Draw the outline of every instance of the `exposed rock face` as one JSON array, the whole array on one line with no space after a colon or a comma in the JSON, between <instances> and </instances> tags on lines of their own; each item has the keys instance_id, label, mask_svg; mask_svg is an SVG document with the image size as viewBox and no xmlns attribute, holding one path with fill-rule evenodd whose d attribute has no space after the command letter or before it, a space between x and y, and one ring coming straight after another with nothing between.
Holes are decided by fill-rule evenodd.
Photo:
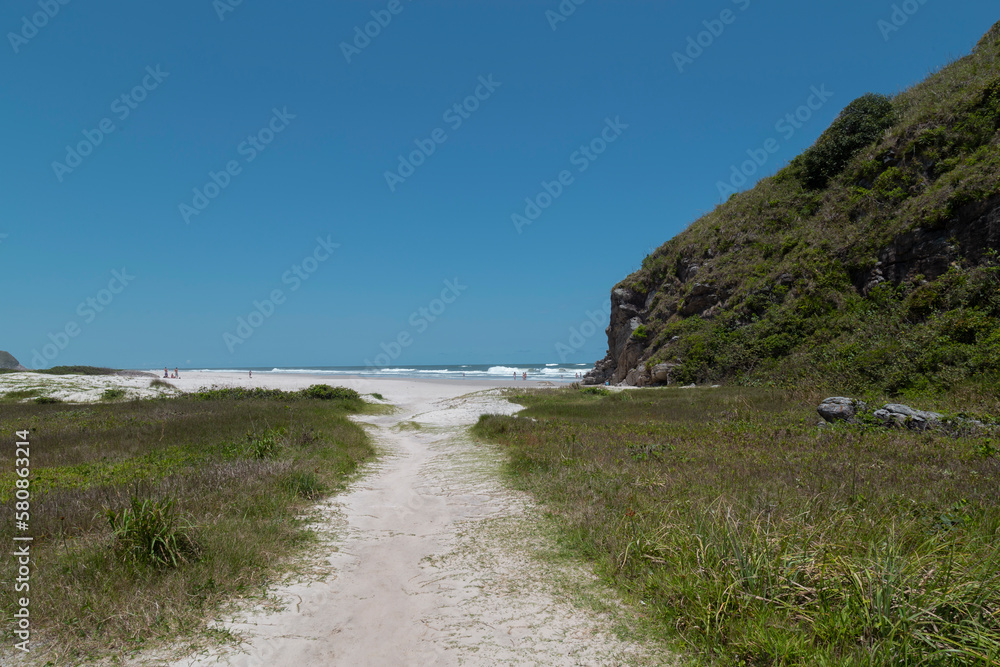
<instances>
[{"instance_id":1,"label":"exposed rock face","mask_svg":"<svg viewBox=\"0 0 1000 667\"><path fill-rule=\"evenodd\" d=\"M964 206L946 228L935 230L916 229L899 235L881 252L877 266L856 285L865 294L878 284L887 281L897 285L920 274L930 281L945 273L953 262L963 259L978 263L987 249L1000 247L1000 199L996 197Z\"/></svg>"},{"instance_id":2,"label":"exposed rock face","mask_svg":"<svg viewBox=\"0 0 1000 667\"><path fill-rule=\"evenodd\" d=\"M584 384L602 384L609 379L612 384L618 384L625 380L629 372L636 368L647 341L634 338L632 333L643 324L648 313L647 295L638 293L626 287L617 287L612 291L610 324L606 331L608 336L608 354L603 363L599 361L594 370L584 376Z\"/></svg>"},{"instance_id":3,"label":"exposed rock face","mask_svg":"<svg viewBox=\"0 0 1000 667\"><path fill-rule=\"evenodd\" d=\"M824 420L831 423L839 421L845 421L852 422L856 421L856 416L867 409L867 405L860 401L854 399L843 397L832 397L826 399L817 407L817 411Z\"/></svg>"},{"instance_id":4,"label":"exposed rock face","mask_svg":"<svg viewBox=\"0 0 1000 667\"><path fill-rule=\"evenodd\" d=\"M682 316L689 316L702 313L718 303L718 295L715 287L707 284L695 283L690 292L684 299L683 303L679 311Z\"/></svg>"},{"instance_id":5,"label":"exposed rock face","mask_svg":"<svg viewBox=\"0 0 1000 667\"><path fill-rule=\"evenodd\" d=\"M9 370L29 370L19 363L17 359L7 352L3 351L0 351L0 369Z\"/></svg>"}]
</instances>

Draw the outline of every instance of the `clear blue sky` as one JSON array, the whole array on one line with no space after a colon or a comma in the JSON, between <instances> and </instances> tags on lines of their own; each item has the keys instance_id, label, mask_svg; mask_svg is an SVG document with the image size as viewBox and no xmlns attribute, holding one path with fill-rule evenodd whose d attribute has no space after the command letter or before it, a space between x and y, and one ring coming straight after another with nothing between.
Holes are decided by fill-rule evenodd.
<instances>
[{"instance_id":1,"label":"clear blue sky","mask_svg":"<svg viewBox=\"0 0 1000 667\"><path fill-rule=\"evenodd\" d=\"M846 104L867 91L894 93L969 51L999 16L993 1L910 0L890 33L894 2L868 1L562 2L575 12L558 22L559 0L264 3L199 0L98 4L74 0L10 0L0 11L4 127L0 169L5 204L0 226L0 344L27 365L49 343L47 365L88 364L121 367L359 365L404 335L394 365L559 360L556 344L571 346L565 361L593 362L606 352L604 332L571 342L571 331L604 305L612 285L639 266L643 256L720 202L718 182L772 137L780 146L745 187L773 172L814 141ZM815 85L831 95L789 138L775 123L807 102ZM512 222L543 189L542 180L559 196L529 225ZM405 179L385 178L418 145L435 148ZM703 30L721 29L689 63L675 59ZM284 299L240 331L237 324L277 289ZM603 134L611 141L601 155L576 153ZM212 180L228 184L203 202L193 194ZM340 245L325 251L316 238Z\"/></svg>"}]
</instances>

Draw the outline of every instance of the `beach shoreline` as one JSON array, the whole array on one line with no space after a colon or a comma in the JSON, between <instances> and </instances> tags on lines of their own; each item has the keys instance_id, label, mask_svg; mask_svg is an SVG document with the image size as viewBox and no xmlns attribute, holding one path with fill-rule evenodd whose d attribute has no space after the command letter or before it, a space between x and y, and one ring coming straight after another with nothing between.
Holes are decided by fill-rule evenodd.
<instances>
[{"instance_id":1,"label":"beach shoreline","mask_svg":"<svg viewBox=\"0 0 1000 667\"><path fill-rule=\"evenodd\" d=\"M414 385L468 387L470 392L484 389L522 387L534 388L555 387L567 383L548 380L532 380L492 378L374 377L358 375L333 375L316 373L272 372L254 372L251 378L249 372L182 370L179 378L163 378L161 373L157 378L187 393L212 386L257 387L295 391L316 384L327 384L333 386L345 386L364 394L381 393L392 388Z\"/></svg>"}]
</instances>

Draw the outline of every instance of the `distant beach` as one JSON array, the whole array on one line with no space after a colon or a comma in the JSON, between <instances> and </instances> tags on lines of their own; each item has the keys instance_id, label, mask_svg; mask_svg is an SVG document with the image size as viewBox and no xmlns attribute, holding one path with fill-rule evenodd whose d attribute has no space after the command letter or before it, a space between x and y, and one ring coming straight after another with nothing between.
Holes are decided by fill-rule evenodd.
<instances>
[{"instance_id":1,"label":"distant beach","mask_svg":"<svg viewBox=\"0 0 1000 667\"><path fill-rule=\"evenodd\" d=\"M348 366L203 368L180 369L181 376L202 377L212 373L252 375L271 378L286 375L307 375L322 378L322 382L330 382L338 378L401 379L487 380L492 383L498 380L514 381L515 373L518 382L524 382L525 373L528 381L538 382L542 381L571 383L576 381L593 368L593 364L549 364L526 364L410 365L394 367ZM163 377L161 369L143 369ZM169 369L172 375L174 366L170 364Z\"/></svg>"}]
</instances>

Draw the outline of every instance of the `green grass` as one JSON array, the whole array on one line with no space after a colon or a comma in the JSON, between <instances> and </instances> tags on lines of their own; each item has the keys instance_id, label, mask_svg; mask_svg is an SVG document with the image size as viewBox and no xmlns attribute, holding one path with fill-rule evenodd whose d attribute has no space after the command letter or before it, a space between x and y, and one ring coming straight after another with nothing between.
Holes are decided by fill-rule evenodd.
<instances>
[{"instance_id":1,"label":"green grass","mask_svg":"<svg viewBox=\"0 0 1000 667\"><path fill-rule=\"evenodd\" d=\"M932 665L939 667L1000 664L1000 513L997 506L1000 465L992 440L856 426L816 427L816 397L795 397L783 392L726 388L715 390L652 390L621 392L598 398L571 389L517 395L514 400L528 407L520 416L483 416L473 432L500 443L508 455L506 469L514 484L535 494L562 523L564 544L595 562L600 573L636 603L637 623L651 633L677 642L699 663L715 665ZM920 405L947 411L951 403Z\"/></svg>"},{"instance_id":2,"label":"green grass","mask_svg":"<svg viewBox=\"0 0 1000 667\"><path fill-rule=\"evenodd\" d=\"M259 398L214 396L209 400L178 398L84 405L0 403L0 429L7 433L29 429L31 446L31 518L33 564L31 586L33 653L37 659L60 665L83 664L205 632L205 621L234 596L255 596L313 539L304 517L309 502L340 489L359 463L375 454L364 430L347 417L366 408L350 400L304 400L298 395ZM0 474L0 501L11 507L15 487L13 448L7 448ZM0 613L8 617L15 609L13 586L0 588ZM12 581L14 559L0 559L0 580ZM0 524L0 540L12 544L13 518ZM12 645L11 625L0 628L0 640Z\"/></svg>"}]
</instances>

